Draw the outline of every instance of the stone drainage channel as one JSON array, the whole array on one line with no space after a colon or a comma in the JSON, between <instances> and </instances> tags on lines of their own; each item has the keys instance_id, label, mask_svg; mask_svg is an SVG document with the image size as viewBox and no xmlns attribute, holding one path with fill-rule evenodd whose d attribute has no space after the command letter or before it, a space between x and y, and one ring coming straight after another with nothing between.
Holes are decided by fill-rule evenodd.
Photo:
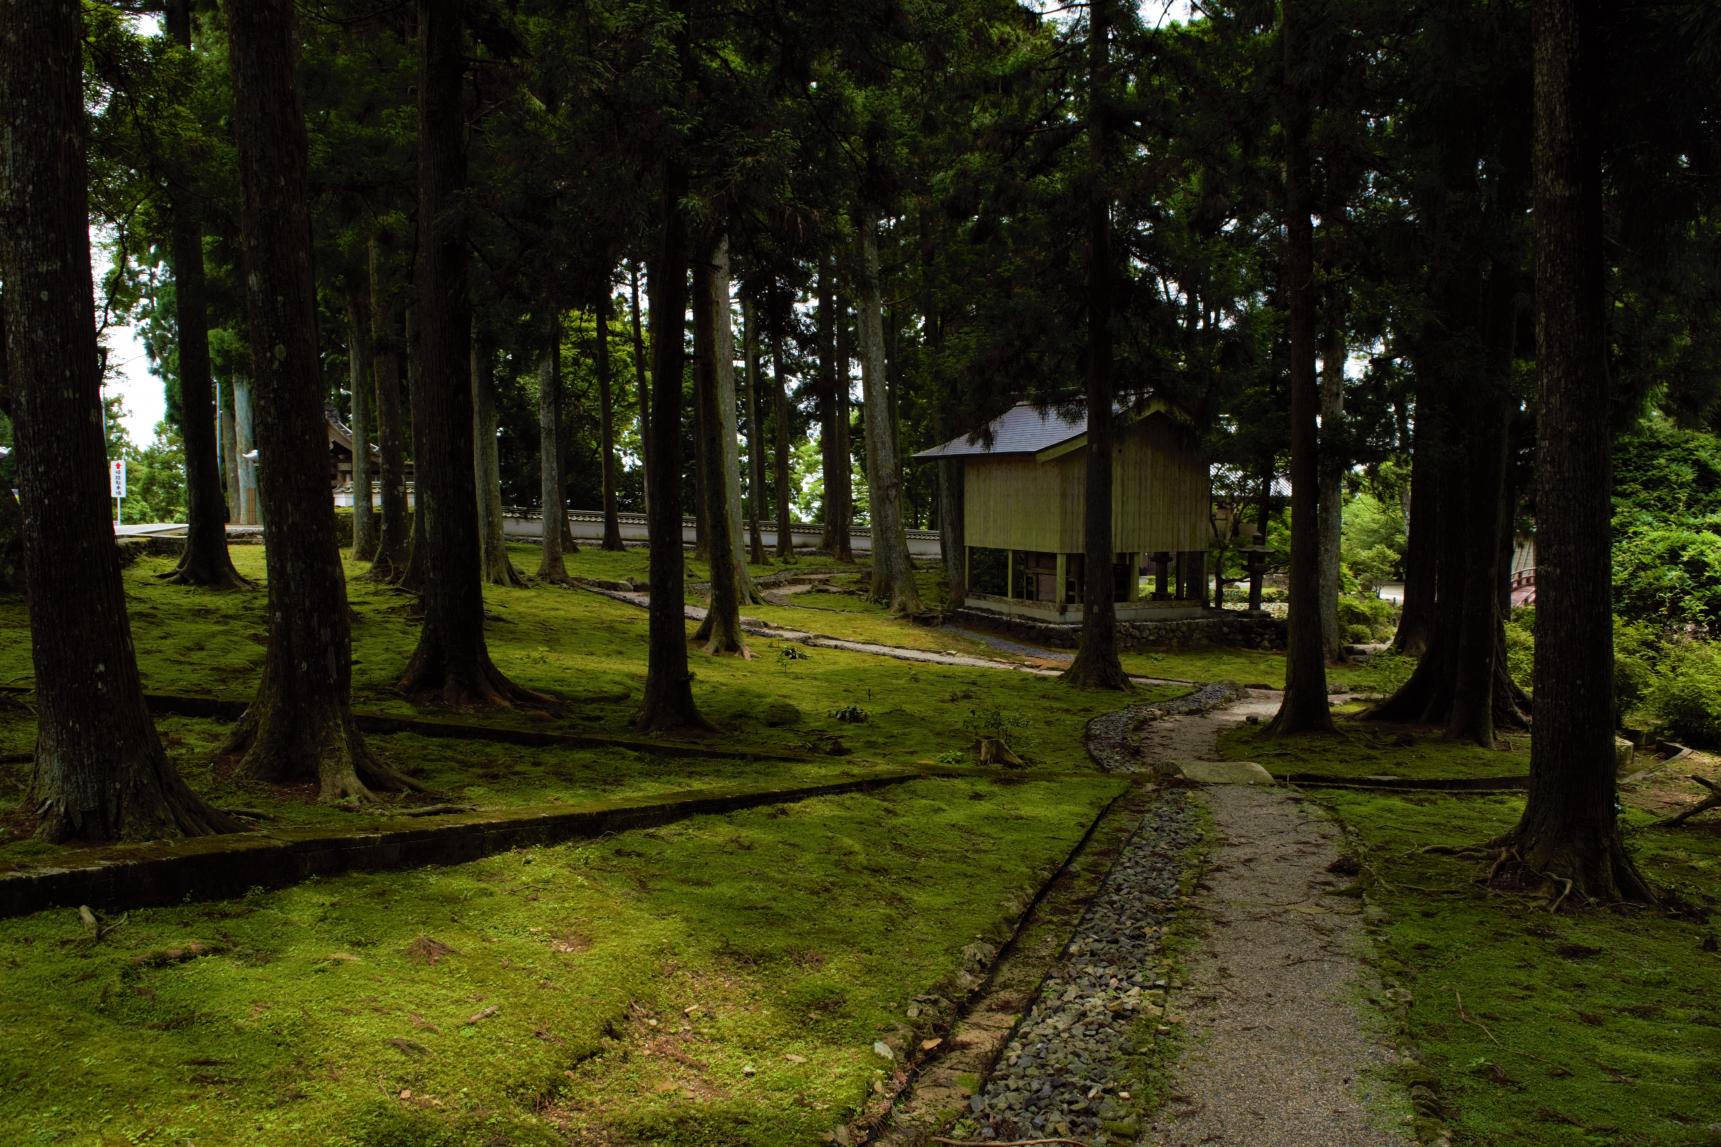
<instances>
[{"instance_id":1,"label":"stone drainage channel","mask_svg":"<svg viewBox=\"0 0 1721 1147\"><path fill-rule=\"evenodd\" d=\"M1176 1030L1168 996L1177 986L1164 949L1194 875L1203 834L1187 788L1141 785L1115 804L1022 928L1020 941L1002 954L961 1018L869 1135L838 1135L837 1142L902 1147L949 1142L1061 1142L1099 1145L1133 1143L1140 1131L1141 1089L1162 1056L1154 1045ZM1147 755L1120 735L1100 736L1091 728L1087 743L1097 764L1109 772L1147 773ZM1233 695L1203 696L1189 711L1204 712L1225 704ZM1140 721L1139 706L1123 711Z\"/></svg>"},{"instance_id":2,"label":"stone drainage channel","mask_svg":"<svg viewBox=\"0 0 1721 1147\"><path fill-rule=\"evenodd\" d=\"M1187 857L1202 837L1183 791L1163 790L1144 814L1054 969L1002 1051L983 1089L970 1100L970 1110L953 1129L954 1137L988 1141L1059 1137L1100 1144L1136 1133L1132 1087L1144 1082L1140 1064L1156 1038L1173 1031L1165 1016L1169 985L1161 945L1166 931L1177 917Z\"/></svg>"}]
</instances>

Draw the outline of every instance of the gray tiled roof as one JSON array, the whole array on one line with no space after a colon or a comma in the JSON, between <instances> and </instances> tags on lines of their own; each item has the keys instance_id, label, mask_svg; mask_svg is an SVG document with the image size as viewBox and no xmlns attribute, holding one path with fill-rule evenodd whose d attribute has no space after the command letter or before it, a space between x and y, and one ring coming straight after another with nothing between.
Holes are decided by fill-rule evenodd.
<instances>
[{"instance_id":1,"label":"gray tiled roof","mask_svg":"<svg viewBox=\"0 0 1721 1147\"><path fill-rule=\"evenodd\" d=\"M1068 414L1055 407L1043 410L1030 403L1017 404L994 420L983 431L959 436L943 444L914 454L914 461L927 461L945 458L1023 454L1034 454L1084 434L1086 430L1086 413L1082 409Z\"/></svg>"}]
</instances>

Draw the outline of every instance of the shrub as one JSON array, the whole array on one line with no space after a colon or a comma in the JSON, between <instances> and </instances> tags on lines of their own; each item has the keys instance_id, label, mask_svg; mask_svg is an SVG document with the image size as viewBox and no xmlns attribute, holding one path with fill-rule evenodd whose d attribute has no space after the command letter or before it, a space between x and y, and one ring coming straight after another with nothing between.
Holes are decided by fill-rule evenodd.
<instances>
[{"instance_id":1,"label":"shrub","mask_svg":"<svg viewBox=\"0 0 1721 1147\"><path fill-rule=\"evenodd\" d=\"M1352 624L1344 627L1345 639L1348 643L1363 644L1373 642L1375 635L1375 631L1371 626L1364 624Z\"/></svg>"},{"instance_id":2,"label":"shrub","mask_svg":"<svg viewBox=\"0 0 1721 1147\"><path fill-rule=\"evenodd\" d=\"M1690 643L1674 655L1672 668L1650 686L1646 706L1656 718L1663 733L1677 740L1699 746L1721 746L1721 650L1707 643Z\"/></svg>"}]
</instances>

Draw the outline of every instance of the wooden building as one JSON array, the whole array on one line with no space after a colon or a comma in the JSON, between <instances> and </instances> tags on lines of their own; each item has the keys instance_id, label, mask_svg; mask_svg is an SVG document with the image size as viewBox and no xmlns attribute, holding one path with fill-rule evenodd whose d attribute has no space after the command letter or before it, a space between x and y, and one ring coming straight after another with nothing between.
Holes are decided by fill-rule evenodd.
<instances>
[{"instance_id":1,"label":"wooden building","mask_svg":"<svg viewBox=\"0 0 1721 1147\"><path fill-rule=\"evenodd\" d=\"M960 461L963 469L967 579L966 607L1046 621L1073 622L1080 620L1083 593L1085 481L1089 458L1085 416L1020 403L981 430L914 455L915 462ZM1211 534L1209 468L1185 419L1163 402L1121 411L1114 443L1113 496L1114 599L1120 620L1143 620L1198 616L1202 608L1206 552ZM1144 593L1140 584L1144 572L1153 580Z\"/></svg>"}]
</instances>

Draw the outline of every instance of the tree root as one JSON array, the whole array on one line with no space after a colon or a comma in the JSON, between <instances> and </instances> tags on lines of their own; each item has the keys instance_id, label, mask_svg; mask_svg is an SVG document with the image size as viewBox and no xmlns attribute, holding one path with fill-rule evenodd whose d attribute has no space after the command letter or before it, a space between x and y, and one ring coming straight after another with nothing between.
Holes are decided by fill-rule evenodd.
<instances>
[{"instance_id":1,"label":"tree root","mask_svg":"<svg viewBox=\"0 0 1721 1147\"><path fill-rule=\"evenodd\" d=\"M1656 827L1672 827L1710 809L1721 807L1721 786L1699 775L1689 774L1689 778L1710 791L1710 795L1695 804L1657 822Z\"/></svg>"},{"instance_id":2,"label":"tree root","mask_svg":"<svg viewBox=\"0 0 1721 1147\"><path fill-rule=\"evenodd\" d=\"M551 708L556 700L549 695L515 684L496 668L486 652L480 652L477 665L457 667L447 665L441 656L423 656L421 651L408 666L398 686L400 693L419 703L434 701L454 710L534 708Z\"/></svg>"},{"instance_id":3,"label":"tree root","mask_svg":"<svg viewBox=\"0 0 1721 1147\"><path fill-rule=\"evenodd\" d=\"M183 564L171 570L154 575L157 580L167 585L210 589L217 591L233 591L254 590L259 587L253 582L239 574L230 565L225 573L210 577Z\"/></svg>"}]
</instances>

